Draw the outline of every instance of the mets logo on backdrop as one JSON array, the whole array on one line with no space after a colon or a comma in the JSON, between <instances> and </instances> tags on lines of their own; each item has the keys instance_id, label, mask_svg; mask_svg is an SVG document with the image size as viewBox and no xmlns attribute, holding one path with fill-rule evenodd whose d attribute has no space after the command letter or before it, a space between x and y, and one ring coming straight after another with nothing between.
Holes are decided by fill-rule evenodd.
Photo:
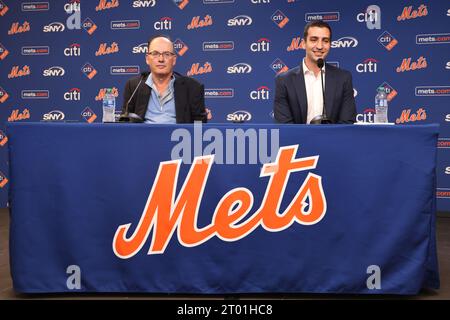
<instances>
[{"instance_id":1,"label":"mets logo on backdrop","mask_svg":"<svg viewBox=\"0 0 450 320\"><path fill-rule=\"evenodd\" d=\"M5 59L8 54L9 54L9 52L0 42L0 60L1 60Z\"/></svg>"},{"instance_id":2,"label":"mets logo on backdrop","mask_svg":"<svg viewBox=\"0 0 450 320\"><path fill-rule=\"evenodd\" d=\"M279 212L284 193L284 189L289 179L296 172L305 172L316 168L320 155L301 158L296 157L298 145L280 147L274 163L263 164L259 177L263 178L268 177L265 195L259 207L249 216L254 204L254 194L249 190L239 186L225 193L216 206L210 224L201 228L197 225L200 208L208 177L214 161L214 155L196 156L179 193L175 194L177 187L180 168L182 159L160 162L158 171L139 221L125 223L117 227L112 243L112 248L115 255L122 259L128 259L136 255L144 246L151 232L152 234L147 255L164 253L172 236L176 234L180 244L185 247L199 246L215 236L224 241L231 242L237 241L249 236L256 228L261 227L268 232L281 232L287 229L295 222L306 227L320 222L325 216L327 209L327 203L322 184L322 177L308 171L305 181L296 181L297 191L284 212Z\"/></svg>"},{"instance_id":3,"label":"mets logo on backdrop","mask_svg":"<svg viewBox=\"0 0 450 320\"><path fill-rule=\"evenodd\" d=\"M423 4L421 4L418 9L414 10L412 6L404 7L402 14L397 17L397 21L402 21L411 19L415 19L419 17L427 16L428 14L427 6Z\"/></svg>"},{"instance_id":4,"label":"mets logo on backdrop","mask_svg":"<svg viewBox=\"0 0 450 320\"><path fill-rule=\"evenodd\" d=\"M183 10L187 5L189 2L189 0L173 0L173 2L177 5L179 9Z\"/></svg>"},{"instance_id":5,"label":"mets logo on backdrop","mask_svg":"<svg viewBox=\"0 0 450 320\"><path fill-rule=\"evenodd\" d=\"M109 0L111 1L105 0L100 0L98 5L96 6L95 10L98 11L119 7L119 0Z\"/></svg>"},{"instance_id":6,"label":"mets logo on backdrop","mask_svg":"<svg viewBox=\"0 0 450 320\"><path fill-rule=\"evenodd\" d=\"M1 87L0 88L0 103L4 103L8 98L9 96L7 92Z\"/></svg>"},{"instance_id":7,"label":"mets logo on backdrop","mask_svg":"<svg viewBox=\"0 0 450 320\"><path fill-rule=\"evenodd\" d=\"M427 59L422 56L420 56L417 60L417 61L411 63L411 57L403 59L401 65L395 69L397 73L408 71L414 71L414 70L427 68L428 64L427 63Z\"/></svg>"},{"instance_id":8,"label":"mets logo on backdrop","mask_svg":"<svg viewBox=\"0 0 450 320\"><path fill-rule=\"evenodd\" d=\"M82 111L81 115L86 122L90 123L94 122L97 117L97 115L93 112L91 108L87 107Z\"/></svg>"},{"instance_id":9,"label":"mets logo on backdrop","mask_svg":"<svg viewBox=\"0 0 450 320\"><path fill-rule=\"evenodd\" d=\"M212 64L209 62L205 62L203 66L199 66L201 65L198 63L193 63L190 69L187 73L187 76L199 75L201 74L210 73L213 71Z\"/></svg>"},{"instance_id":10,"label":"mets logo on backdrop","mask_svg":"<svg viewBox=\"0 0 450 320\"><path fill-rule=\"evenodd\" d=\"M286 49L288 52L302 49L305 49L304 42L303 44L302 39L299 35L299 37L293 38L290 45Z\"/></svg>"},{"instance_id":11,"label":"mets logo on backdrop","mask_svg":"<svg viewBox=\"0 0 450 320\"><path fill-rule=\"evenodd\" d=\"M10 79L19 77L26 76L31 74L31 70L29 66L27 65L26 65L19 69L19 66L13 66L9 74L8 73L8 78Z\"/></svg>"},{"instance_id":12,"label":"mets logo on backdrop","mask_svg":"<svg viewBox=\"0 0 450 320\"><path fill-rule=\"evenodd\" d=\"M31 118L30 117L30 113L29 109L25 108L21 113L19 110L20 109L16 109L12 110L11 114L6 121L11 122L19 121L23 120Z\"/></svg>"},{"instance_id":13,"label":"mets logo on backdrop","mask_svg":"<svg viewBox=\"0 0 450 320\"><path fill-rule=\"evenodd\" d=\"M211 16L208 14L202 19L200 19L200 16L196 16L192 18L191 23L187 25L187 29L190 30L205 27L209 26L213 24L213 20Z\"/></svg>"},{"instance_id":14,"label":"mets logo on backdrop","mask_svg":"<svg viewBox=\"0 0 450 320\"><path fill-rule=\"evenodd\" d=\"M83 25L84 30L90 35L92 35L95 31L97 28L97 26L90 18L86 18L83 22L82 27Z\"/></svg>"},{"instance_id":15,"label":"mets logo on backdrop","mask_svg":"<svg viewBox=\"0 0 450 320\"><path fill-rule=\"evenodd\" d=\"M277 75L287 71L290 69L287 66L281 59L278 58L274 60L270 66L270 67Z\"/></svg>"},{"instance_id":16,"label":"mets logo on backdrop","mask_svg":"<svg viewBox=\"0 0 450 320\"><path fill-rule=\"evenodd\" d=\"M398 43L397 39L394 38L388 31L384 31L378 38L378 42L382 45L389 51L393 49Z\"/></svg>"},{"instance_id":17,"label":"mets logo on backdrop","mask_svg":"<svg viewBox=\"0 0 450 320\"><path fill-rule=\"evenodd\" d=\"M0 171L0 188L3 188L8 182L8 180L4 174Z\"/></svg>"},{"instance_id":18,"label":"mets logo on backdrop","mask_svg":"<svg viewBox=\"0 0 450 320\"><path fill-rule=\"evenodd\" d=\"M278 10L272 14L271 19L279 28L283 28L289 21L288 17L282 12L282 11Z\"/></svg>"},{"instance_id":19,"label":"mets logo on backdrop","mask_svg":"<svg viewBox=\"0 0 450 320\"><path fill-rule=\"evenodd\" d=\"M183 41L177 38L174 42L173 44L176 52L179 56L183 56L189 48L188 47Z\"/></svg>"},{"instance_id":20,"label":"mets logo on backdrop","mask_svg":"<svg viewBox=\"0 0 450 320\"><path fill-rule=\"evenodd\" d=\"M98 93L98 94L95 98L96 101L99 101L103 99L106 93L106 90L110 88L101 88ZM119 94L118 88L114 87L112 89L113 96L117 98Z\"/></svg>"},{"instance_id":21,"label":"mets logo on backdrop","mask_svg":"<svg viewBox=\"0 0 450 320\"><path fill-rule=\"evenodd\" d=\"M98 49L95 53L95 56L100 56L107 55L119 52L119 46L117 42L111 42L113 43L109 46L108 47L107 43L102 43L100 44Z\"/></svg>"},{"instance_id":22,"label":"mets logo on backdrop","mask_svg":"<svg viewBox=\"0 0 450 320\"><path fill-rule=\"evenodd\" d=\"M25 21L24 22L21 26L18 21L13 23L12 24L9 30L8 31L8 35L13 35L21 33L28 32L31 30L31 26L29 22Z\"/></svg>"},{"instance_id":23,"label":"mets logo on backdrop","mask_svg":"<svg viewBox=\"0 0 450 320\"><path fill-rule=\"evenodd\" d=\"M8 139L6 135L5 135L3 131L0 130L0 146L2 147L7 143Z\"/></svg>"},{"instance_id":24,"label":"mets logo on backdrop","mask_svg":"<svg viewBox=\"0 0 450 320\"><path fill-rule=\"evenodd\" d=\"M4 16L8 10L9 9L6 5L2 0L0 0L0 16Z\"/></svg>"},{"instance_id":25,"label":"mets logo on backdrop","mask_svg":"<svg viewBox=\"0 0 450 320\"><path fill-rule=\"evenodd\" d=\"M90 63L86 63L82 68L81 70L85 76L91 79L97 74L97 71Z\"/></svg>"},{"instance_id":26,"label":"mets logo on backdrop","mask_svg":"<svg viewBox=\"0 0 450 320\"><path fill-rule=\"evenodd\" d=\"M401 124L411 122L422 121L427 119L426 109L424 108L419 108L416 112L411 114L411 109L406 109L402 110L400 117L396 119L395 123L397 124Z\"/></svg>"}]
</instances>

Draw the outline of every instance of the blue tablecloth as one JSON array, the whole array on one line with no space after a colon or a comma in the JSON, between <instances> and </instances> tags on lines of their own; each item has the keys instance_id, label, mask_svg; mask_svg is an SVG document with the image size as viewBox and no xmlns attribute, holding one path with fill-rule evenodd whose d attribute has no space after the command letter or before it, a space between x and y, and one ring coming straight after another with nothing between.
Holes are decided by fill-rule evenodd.
<instances>
[{"instance_id":1,"label":"blue tablecloth","mask_svg":"<svg viewBox=\"0 0 450 320\"><path fill-rule=\"evenodd\" d=\"M11 221L10 236L11 270L15 291L28 293L63 292L239 293L284 293L305 292L328 293L415 294L423 287L438 288L439 282L435 238L435 174L438 125L401 126L207 125L200 128L192 126L112 124L14 123L8 126L11 183L10 190ZM189 163L195 155L215 153L198 159L195 166ZM273 160L263 165L266 153ZM246 151L246 157L240 159L237 153ZM176 159L179 154L186 163Z\"/></svg>"}]
</instances>

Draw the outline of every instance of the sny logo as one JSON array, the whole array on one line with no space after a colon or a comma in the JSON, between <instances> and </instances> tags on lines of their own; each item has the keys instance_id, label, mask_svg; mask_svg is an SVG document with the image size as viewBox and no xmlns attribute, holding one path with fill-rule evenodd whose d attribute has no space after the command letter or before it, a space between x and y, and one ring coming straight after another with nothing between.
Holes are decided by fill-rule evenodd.
<instances>
[{"instance_id":1,"label":"sny logo","mask_svg":"<svg viewBox=\"0 0 450 320\"><path fill-rule=\"evenodd\" d=\"M212 66L210 62L205 62L203 66L201 68L199 63L193 63L190 69L187 73L187 76L199 75L200 74L211 73L213 70Z\"/></svg>"},{"instance_id":2,"label":"sny logo","mask_svg":"<svg viewBox=\"0 0 450 320\"><path fill-rule=\"evenodd\" d=\"M134 8L139 8L154 7L156 4L156 0L140 0L136 1L133 1L132 6Z\"/></svg>"},{"instance_id":3,"label":"sny logo","mask_svg":"<svg viewBox=\"0 0 450 320\"><path fill-rule=\"evenodd\" d=\"M246 73L247 74L252 72L252 66L246 63L238 63L234 65L227 68L227 73L230 74L242 74Z\"/></svg>"},{"instance_id":4,"label":"sny logo","mask_svg":"<svg viewBox=\"0 0 450 320\"><path fill-rule=\"evenodd\" d=\"M338 39L331 42L331 48L346 48L355 47L358 45L358 41L356 38L348 36Z\"/></svg>"},{"instance_id":5,"label":"sny logo","mask_svg":"<svg viewBox=\"0 0 450 320\"><path fill-rule=\"evenodd\" d=\"M267 232L280 232L287 229L295 222L308 227L318 223L324 218L327 210L327 203L322 184L322 177L308 171L305 181L296 181L298 189L284 212L279 212L280 205L283 200L285 186L296 172L303 172L315 169L319 159L319 155L301 158L296 158L298 144L279 148L275 163L264 163L260 173L260 178L268 178L265 194L260 206L251 216L244 220L254 205L254 196L250 190L240 187L235 188L227 192L218 203L214 211L210 224L200 229L197 224L201 202L214 159L214 155L196 156L188 174L178 195L175 194L181 159L161 162L144 209L134 231L130 231L131 223L120 225L116 230L112 243L114 254L121 259L127 259L133 257L142 249L150 234L153 234L147 254L163 254L173 234L177 234L181 246L190 247L201 245L216 235L223 241L236 241L250 235L259 225ZM236 209L236 203L240 204Z\"/></svg>"},{"instance_id":6,"label":"sny logo","mask_svg":"<svg viewBox=\"0 0 450 320\"><path fill-rule=\"evenodd\" d=\"M53 110L49 112L44 114L43 116L43 120L46 121L61 121L65 119L65 115L62 111L58 110Z\"/></svg>"},{"instance_id":7,"label":"sny logo","mask_svg":"<svg viewBox=\"0 0 450 320\"><path fill-rule=\"evenodd\" d=\"M233 122L240 123L244 122L249 121L252 119L252 116L250 112L243 110L239 110L227 115L227 121L231 121Z\"/></svg>"},{"instance_id":8,"label":"sny logo","mask_svg":"<svg viewBox=\"0 0 450 320\"><path fill-rule=\"evenodd\" d=\"M86 107L82 112L81 114L84 120L90 123L94 122L97 117L97 115L88 107Z\"/></svg>"},{"instance_id":9,"label":"sny logo","mask_svg":"<svg viewBox=\"0 0 450 320\"><path fill-rule=\"evenodd\" d=\"M398 43L398 42L388 31L384 31L378 38L378 42L382 45L389 51L393 49Z\"/></svg>"},{"instance_id":10,"label":"sny logo","mask_svg":"<svg viewBox=\"0 0 450 320\"><path fill-rule=\"evenodd\" d=\"M58 66L53 66L43 71L43 76L46 77L59 77L64 76L65 72L65 71L62 67Z\"/></svg>"},{"instance_id":11,"label":"sny logo","mask_svg":"<svg viewBox=\"0 0 450 320\"><path fill-rule=\"evenodd\" d=\"M280 28L283 28L289 21L288 17L282 12L279 10L277 10L271 17L272 21Z\"/></svg>"},{"instance_id":12,"label":"sny logo","mask_svg":"<svg viewBox=\"0 0 450 320\"><path fill-rule=\"evenodd\" d=\"M96 69L89 63L87 63L82 67L81 71L90 79L92 79L97 73Z\"/></svg>"},{"instance_id":13,"label":"sny logo","mask_svg":"<svg viewBox=\"0 0 450 320\"><path fill-rule=\"evenodd\" d=\"M64 24L63 24L59 22L53 22L48 25L45 25L43 28L43 32L47 33L50 32L62 32L66 29L65 28Z\"/></svg>"},{"instance_id":14,"label":"sny logo","mask_svg":"<svg viewBox=\"0 0 450 320\"><path fill-rule=\"evenodd\" d=\"M278 58L274 60L270 66L270 67L277 75L287 71L290 69L287 66L281 59Z\"/></svg>"},{"instance_id":15,"label":"sny logo","mask_svg":"<svg viewBox=\"0 0 450 320\"><path fill-rule=\"evenodd\" d=\"M248 26L252 24L252 19L250 16L244 15L239 15L235 17L228 20L227 25L232 27L235 26Z\"/></svg>"}]
</instances>

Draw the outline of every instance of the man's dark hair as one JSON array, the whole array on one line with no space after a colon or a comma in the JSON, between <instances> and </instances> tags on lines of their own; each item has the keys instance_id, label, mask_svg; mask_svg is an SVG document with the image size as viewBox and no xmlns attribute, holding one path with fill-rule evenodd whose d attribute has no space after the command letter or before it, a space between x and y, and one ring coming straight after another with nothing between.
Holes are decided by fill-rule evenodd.
<instances>
[{"instance_id":1,"label":"man's dark hair","mask_svg":"<svg viewBox=\"0 0 450 320\"><path fill-rule=\"evenodd\" d=\"M147 47L149 48L151 43L154 39L162 37L162 38L166 38L168 40L172 42L171 38L169 38L171 37L165 34L157 34L152 36L148 39Z\"/></svg>"},{"instance_id":2,"label":"man's dark hair","mask_svg":"<svg viewBox=\"0 0 450 320\"><path fill-rule=\"evenodd\" d=\"M309 28L313 27L326 28L329 30L330 34L330 41L332 37L332 32L331 28L329 24L321 20L315 20L310 22L305 26L304 31L304 41L308 40L307 39L308 32Z\"/></svg>"}]
</instances>

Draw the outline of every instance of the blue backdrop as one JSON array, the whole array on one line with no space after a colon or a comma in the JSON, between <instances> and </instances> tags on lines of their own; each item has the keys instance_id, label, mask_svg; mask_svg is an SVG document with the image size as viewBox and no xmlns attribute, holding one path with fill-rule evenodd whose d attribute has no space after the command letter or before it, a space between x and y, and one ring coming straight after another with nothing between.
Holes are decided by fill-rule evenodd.
<instances>
[{"instance_id":1,"label":"blue backdrop","mask_svg":"<svg viewBox=\"0 0 450 320\"><path fill-rule=\"evenodd\" d=\"M359 121L372 122L376 88L383 84L390 93L389 120L398 124L441 123L437 170L437 204L439 210L450 211L450 166L449 159L450 137L448 104L450 100L450 85L449 80L450 7L447 1L350 1L328 2L284 0L187 0L177 1L145 0L131 1L117 0L28 2L0 0L0 188L0 206L7 206L8 189L7 138L3 132L7 121L31 121L54 120L100 122L101 118L101 98L105 88L114 88L121 106L124 83L128 78L146 69L144 58L147 38L154 33L166 33L175 39L178 56L176 70L181 73L191 75L205 84L207 106L214 112L213 122L226 122L236 120L258 123L272 123L272 105L275 75L297 65L304 54L300 44L305 23L315 19L327 20L333 28L333 44L328 60L352 72L356 97ZM368 170L377 163L367 163ZM33 158L28 165L33 166Z\"/></svg>"}]
</instances>

